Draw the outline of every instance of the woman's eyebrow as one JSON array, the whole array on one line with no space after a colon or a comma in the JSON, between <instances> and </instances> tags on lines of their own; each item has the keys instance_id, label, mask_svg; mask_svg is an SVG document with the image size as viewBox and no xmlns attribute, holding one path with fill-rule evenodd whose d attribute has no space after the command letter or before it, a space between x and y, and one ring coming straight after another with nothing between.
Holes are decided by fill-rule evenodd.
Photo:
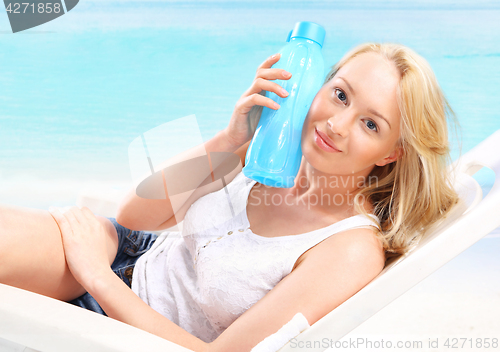
<instances>
[{"instance_id":1,"label":"woman's eyebrow","mask_svg":"<svg viewBox=\"0 0 500 352\"><path fill-rule=\"evenodd\" d=\"M381 114L374 110L370 108L367 110L374 115L384 120L388 125L391 130L391 126L387 119L381 115Z\"/></svg>"},{"instance_id":2,"label":"woman's eyebrow","mask_svg":"<svg viewBox=\"0 0 500 352\"><path fill-rule=\"evenodd\" d=\"M355 95L355 93L353 89L349 83L348 84L347 80L342 77L339 77L339 79L342 79L346 84L349 90L352 94L354 97Z\"/></svg>"},{"instance_id":3,"label":"woman's eyebrow","mask_svg":"<svg viewBox=\"0 0 500 352\"><path fill-rule=\"evenodd\" d=\"M388 125L391 130L391 126L387 119L381 114L376 111L376 110L369 108L368 111L372 114L384 120ZM338 77L338 78L343 80L346 84L349 90L354 97L355 95L355 93L352 87L345 78L341 77Z\"/></svg>"}]
</instances>

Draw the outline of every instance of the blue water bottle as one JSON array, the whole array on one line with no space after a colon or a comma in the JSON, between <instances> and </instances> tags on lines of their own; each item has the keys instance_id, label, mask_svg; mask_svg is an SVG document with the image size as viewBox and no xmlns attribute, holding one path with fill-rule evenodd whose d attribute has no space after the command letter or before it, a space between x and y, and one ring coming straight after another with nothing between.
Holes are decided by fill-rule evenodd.
<instances>
[{"instance_id":1,"label":"blue water bottle","mask_svg":"<svg viewBox=\"0 0 500 352\"><path fill-rule=\"evenodd\" d=\"M312 22L298 22L289 35L288 43L278 52L282 55L273 68L281 68L293 74L289 80L277 80L275 81L289 93L288 97L282 98L272 92L267 91L265 95L280 104L280 108L276 110L264 107L253 137L247 151L243 171L244 175L265 185L274 187L289 188L294 185L294 180L298 172L302 158L301 143L301 136L303 124L313 99L321 87L325 77L323 57L321 51L325 35L324 27Z\"/></svg>"}]
</instances>

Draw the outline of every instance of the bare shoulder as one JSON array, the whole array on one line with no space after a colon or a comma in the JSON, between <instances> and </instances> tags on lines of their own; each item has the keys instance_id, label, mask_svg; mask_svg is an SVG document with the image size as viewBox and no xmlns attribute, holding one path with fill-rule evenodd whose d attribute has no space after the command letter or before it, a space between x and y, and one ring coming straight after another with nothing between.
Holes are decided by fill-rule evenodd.
<instances>
[{"instance_id":1,"label":"bare shoulder","mask_svg":"<svg viewBox=\"0 0 500 352\"><path fill-rule=\"evenodd\" d=\"M385 254L382 244L377 235L375 229L369 228L357 228L338 233L329 237L307 251L301 258L296 267L303 265L307 262L310 265L321 265L324 267L334 267L343 266L356 267L361 270L368 276L375 276L383 269L385 262Z\"/></svg>"},{"instance_id":2,"label":"bare shoulder","mask_svg":"<svg viewBox=\"0 0 500 352\"><path fill-rule=\"evenodd\" d=\"M349 254L354 259L361 259L366 256L382 258L384 257L384 252L382 244L377 235L375 229L371 228L358 228L346 231L345 231L330 237L325 242L325 246L332 247L342 247L345 253Z\"/></svg>"}]
</instances>

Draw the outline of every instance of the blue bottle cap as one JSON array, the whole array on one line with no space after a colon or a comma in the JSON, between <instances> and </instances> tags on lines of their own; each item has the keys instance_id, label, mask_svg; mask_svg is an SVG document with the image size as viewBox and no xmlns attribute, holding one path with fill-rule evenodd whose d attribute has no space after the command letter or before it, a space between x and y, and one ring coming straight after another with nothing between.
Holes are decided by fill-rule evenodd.
<instances>
[{"instance_id":1,"label":"blue bottle cap","mask_svg":"<svg viewBox=\"0 0 500 352\"><path fill-rule=\"evenodd\" d=\"M324 28L320 25L313 22L304 21L302 22L297 22L290 36L290 40L295 37L300 37L312 40L318 43L322 48L326 32Z\"/></svg>"}]
</instances>

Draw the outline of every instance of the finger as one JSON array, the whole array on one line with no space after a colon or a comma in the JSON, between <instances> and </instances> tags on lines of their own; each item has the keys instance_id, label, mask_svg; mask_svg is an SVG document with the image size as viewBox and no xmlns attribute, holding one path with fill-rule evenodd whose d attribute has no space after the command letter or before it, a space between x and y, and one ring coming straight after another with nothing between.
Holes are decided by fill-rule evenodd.
<instances>
[{"instance_id":1,"label":"finger","mask_svg":"<svg viewBox=\"0 0 500 352\"><path fill-rule=\"evenodd\" d=\"M69 225L79 225L80 223L77 218L73 212L73 208L76 208L74 207L67 207L63 209L58 209L61 213L64 218L65 218Z\"/></svg>"},{"instance_id":2,"label":"finger","mask_svg":"<svg viewBox=\"0 0 500 352\"><path fill-rule=\"evenodd\" d=\"M56 222L61 232L61 234L72 234L72 229L70 224L67 219L64 215L60 209L53 207L49 207L49 212Z\"/></svg>"},{"instance_id":3,"label":"finger","mask_svg":"<svg viewBox=\"0 0 500 352\"><path fill-rule=\"evenodd\" d=\"M252 107L256 105L268 107L269 108L275 110L279 109L280 105L275 102L271 99L260 94L255 93L245 98L241 101L240 109L244 111L244 112L248 112Z\"/></svg>"},{"instance_id":4,"label":"finger","mask_svg":"<svg viewBox=\"0 0 500 352\"><path fill-rule=\"evenodd\" d=\"M281 57L282 54L278 53L271 56L264 61L257 69L256 78L260 77L262 78L274 80L272 79L287 79L291 78L292 74L283 69L270 69Z\"/></svg>"},{"instance_id":5,"label":"finger","mask_svg":"<svg viewBox=\"0 0 500 352\"><path fill-rule=\"evenodd\" d=\"M52 206L47 209L56 222L56 223L60 223L59 222L62 216L61 211L57 208Z\"/></svg>"},{"instance_id":6,"label":"finger","mask_svg":"<svg viewBox=\"0 0 500 352\"><path fill-rule=\"evenodd\" d=\"M289 94L288 92L277 83L273 82L260 78L255 80L251 87L245 92L244 96L246 95L248 96L253 94L262 92L264 90L273 92L279 96L284 98L288 96Z\"/></svg>"},{"instance_id":7,"label":"finger","mask_svg":"<svg viewBox=\"0 0 500 352\"><path fill-rule=\"evenodd\" d=\"M86 208L85 206L80 208L81 212L87 221L93 223L99 222L97 218L93 212L87 207Z\"/></svg>"},{"instance_id":8,"label":"finger","mask_svg":"<svg viewBox=\"0 0 500 352\"><path fill-rule=\"evenodd\" d=\"M68 211L64 213L64 214L68 216L68 220L71 221L75 221L79 224L83 224L87 223L87 220L85 216L80 208L76 206L71 206Z\"/></svg>"},{"instance_id":9,"label":"finger","mask_svg":"<svg viewBox=\"0 0 500 352\"><path fill-rule=\"evenodd\" d=\"M48 210L57 223L59 223L67 221L63 214L65 211L65 209L63 208L59 208L50 206Z\"/></svg>"},{"instance_id":10,"label":"finger","mask_svg":"<svg viewBox=\"0 0 500 352\"><path fill-rule=\"evenodd\" d=\"M258 69L256 73L256 79L259 78L263 78L269 80L273 80L277 79L282 80L287 80L291 78L292 74L289 72L283 69L274 68L271 68L267 69Z\"/></svg>"},{"instance_id":11,"label":"finger","mask_svg":"<svg viewBox=\"0 0 500 352\"><path fill-rule=\"evenodd\" d=\"M276 53L269 57L260 65L259 65L258 69L265 68L271 68L273 64L275 64L281 58L281 54L280 53Z\"/></svg>"}]
</instances>

